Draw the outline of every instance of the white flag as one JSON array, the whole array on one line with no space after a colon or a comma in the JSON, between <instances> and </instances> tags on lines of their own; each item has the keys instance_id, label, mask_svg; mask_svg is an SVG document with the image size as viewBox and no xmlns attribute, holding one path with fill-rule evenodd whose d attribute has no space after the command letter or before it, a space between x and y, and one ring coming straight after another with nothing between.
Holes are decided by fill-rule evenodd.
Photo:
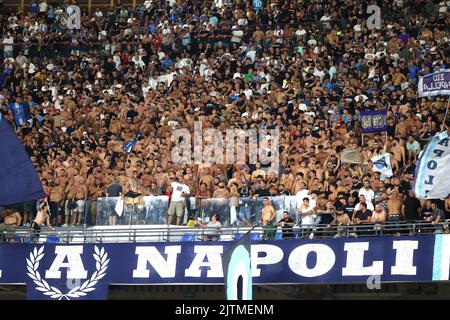
<instances>
[{"instance_id":1,"label":"white flag","mask_svg":"<svg viewBox=\"0 0 450 320\"><path fill-rule=\"evenodd\" d=\"M417 198L422 199L442 199L448 197L450 193L450 136L447 132L441 132L440 134L436 134L425 147L420 155L416 165L415 178L413 190Z\"/></svg>"},{"instance_id":2,"label":"white flag","mask_svg":"<svg viewBox=\"0 0 450 320\"><path fill-rule=\"evenodd\" d=\"M121 217L123 213L124 203L123 199L124 198L120 197L117 202L115 208L115 212L119 215L117 216Z\"/></svg>"},{"instance_id":3,"label":"white flag","mask_svg":"<svg viewBox=\"0 0 450 320\"><path fill-rule=\"evenodd\" d=\"M383 153L385 154L378 155L371 158L371 162L373 163L373 170L374 172L378 172L386 176L386 177L390 177L393 176L393 175L390 158L390 154L388 153Z\"/></svg>"}]
</instances>

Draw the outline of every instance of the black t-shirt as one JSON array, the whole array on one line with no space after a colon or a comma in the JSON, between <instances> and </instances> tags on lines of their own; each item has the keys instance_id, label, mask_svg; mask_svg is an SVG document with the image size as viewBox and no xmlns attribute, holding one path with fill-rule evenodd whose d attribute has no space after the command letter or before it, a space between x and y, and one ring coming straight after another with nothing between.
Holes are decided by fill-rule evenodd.
<instances>
[{"instance_id":1,"label":"black t-shirt","mask_svg":"<svg viewBox=\"0 0 450 320\"><path fill-rule=\"evenodd\" d=\"M270 196L270 194L269 190L268 190L264 188L265 189L260 189L255 192L255 196L260 197L266 197Z\"/></svg>"},{"instance_id":2,"label":"black t-shirt","mask_svg":"<svg viewBox=\"0 0 450 320\"><path fill-rule=\"evenodd\" d=\"M290 217L286 218L288 219L284 219L284 218L278 221L280 222L277 223L281 223L284 222L286 224L283 227L282 225L282 232L285 233L290 231L292 231L288 229L292 229L293 226L291 225L292 226L286 225L287 222L289 224L295 223L293 219Z\"/></svg>"},{"instance_id":3,"label":"black t-shirt","mask_svg":"<svg viewBox=\"0 0 450 320\"><path fill-rule=\"evenodd\" d=\"M419 218L418 210L421 206L420 202L417 198L413 198L407 197L404 201L405 210L404 212L406 221L407 220L418 220Z\"/></svg>"},{"instance_id":4,"label":"black t-shirt","mask_svg":"<svg viewBox=\"0 0 450 320\"><path fill-rule=\"evenodd\" d=\"M352 218L354 210L355 205L352 205L348 204L341 207L341 209L345 212L343 213L347 214L350 219Z\"/></svg>"},{"instance_id":5,"label":"black t-shirt","mask_svg":"<svg viewBox=\"0 0 450 320\"><path fill-rule=\"evenodd\" d=\"M364 213L360 210L358 210L355 216L355 218L356 218L363 220L367 220L369 216L370 218L372 215L372 213L368 208Z\"/></svg>"},{"instance_id":6,"label":"black t-shirt","mask_svg":"<svg viewBox=\"0 0 450 320\"><path fill-rule=\"evenodd\" d=\"M394 137L395 136L395 132L396 124L392 124L394 125L387 125L387 132L388 136L390 136Z\"/></svg>"},{"instance_id":7,"label":"black t-shirt","mask_svg":"<svg viewBox=\"0 0 450 320\"><path fill-rule=\"evenodd\" d=\"M116 184L111 184L107 189L107 193L109 197L118 197L122 191L122 187L120 185Z\"/></svg>"}]
</instances>

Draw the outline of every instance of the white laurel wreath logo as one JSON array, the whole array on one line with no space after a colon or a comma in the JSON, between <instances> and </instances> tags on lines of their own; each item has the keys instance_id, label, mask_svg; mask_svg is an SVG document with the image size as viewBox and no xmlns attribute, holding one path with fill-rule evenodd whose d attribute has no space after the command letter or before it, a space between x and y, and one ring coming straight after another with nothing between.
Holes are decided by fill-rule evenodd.
<instances>
[{"instance_id":1,"label":"white laurel wreath logo","mask_svg":"<svg viewBox=\"0 0 450 320\"><path fill-rule=\"evenodd\" d=\"M63 294L58 288L49 285L47 281L42 278L38 270L40 261L44 255L44 245L38 251L36 247L30 254L30 258L26 259L27 263L28 275L34 282L38 286L34 288L51 298L60 300L64 298L68 300L71 298L78 298L82 296L86 296L87 293L95 290L95 286L101 278L102 279L106 274L106 270L108 267L109 261L108 256L103 247L99 250L97 246L93 247L95 252L93 256L96 261L96 271L92 274L91 278L87 280L82 284L72 289L68 292Z\"/></svg>"}]
</instances>

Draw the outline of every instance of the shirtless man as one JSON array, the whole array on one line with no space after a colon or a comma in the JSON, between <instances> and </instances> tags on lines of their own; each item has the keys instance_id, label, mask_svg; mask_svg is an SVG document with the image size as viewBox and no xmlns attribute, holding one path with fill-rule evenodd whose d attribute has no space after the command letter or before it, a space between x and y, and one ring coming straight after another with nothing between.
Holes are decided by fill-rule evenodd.
<instances>
[{"instance_id":1,"label":"shirtless man","mask_svg":"<svg viewBox=\"0 0 450 320\"><path fill-rule=\"evenodd\" d=\"M74 199L76 202L75 214L72 214L72 219L71 221L72 225L79 225L83 214L88 194L88 189L85 184L85 180L83 177L79 177L77 183L75 187L75 192Z\"/></svg>"},{"instance_id":2,"label":"shirtless man","mask_svg":"<svg viewBox=\"0 0 450 320\"><path fill-rule=\"evenodd\" d=\"M90 224L95 225L97 209L97 199L104 196L105 194L104 190L105 188L101 180L99 179L94 179L96 180L92 181L88 189L88 198L91 204L90 209L90 220L91 218ZM86 217L86 219L89 220L89 212L87 212Z\"/></svg>"},{"instance_id":3,"label":"shirtless man","mask_svg":"<svg viewBox=\"0 0 450 320\"><path fill-rule=\"evenodd\" d=\"M306 188L306 184L303 177L303 174L299 172L295 177L295 180L292 186L291 190L291 194L296 194L300 191Z\"/></svg>"},{"instance_id":4,"label":"shirtless man","mask_svg":"<svg viewBox=\"0 0 450 320\"><path fill-rule=\"evenodd\" d=\"M30 232L33 233L36 242L39 239L41 228L44 223L46 223L48 227L52 230L54 230L50 222L50 217L48 213L48 206L46 202L45 202L40 205L39 210L35 218L32 223Z\"/></svg>"},{"instance_id":5,"label":"shirtless man","mask_svg":"<svg viewBox=\"0 0 450 320\"><path fill-rule=\"evenodd\" d=\"M65 213L65 221L63 226L67 226L69 218L73 215L74 207L74 203L75 189L76 183L75 179L72 178L67 185L65 189L65 193L66 197L65 202L65 209L64 207Z\"/></svg>"},{"instance_id":6,"label":"shirtless man","mask_svg":"<svg viewBox=\"0 0 450 320\"><path fill-rule=\"evenodd\" d=\"M266 173L265 171L261 169L261 164L262 163L258 162L256 164L256 170L254 171L253 172L251 176L251 182L254 182L255 180L258 176L262 176L264 179L266 175Z\"/></svg>"},{"instance_id":7,"label":"shirtless man","mask_svg":"<svg viewBox=\"0 0 450 320\"><path fill-rule=\"evenodd\" d=\"M60 225L62 222L61 208L62 206L64 195L64 188L61 184L59 180L59 178L57 178L54 183L54 185L50 193L49 198L50 214L52 219L52 223Z\"/></svg>"},{"instance_id":8,"label":"shirtless man","mask_svg":"<svg viewBox=\"0 0 450 320\"><path fill-rule=\"evenodd\" d=\"M207 189L210 191L212 191L213 179L212 175L210 173L210 168L204 168L203 170L203 174L200 179L199 181L199 185L203 184L203 183L207 185Z\"/></svg>"},{"instance_id":9,"label":"shirtless man","mask_svg":"<svg viewBox=\"0 0 450 320\"><path fill-rule=\"evenodd\" d=\"M273 230L269 230L272 226L274 220L276 216L276 213L274 207L270 204L270 200L266 197L263 201L264 206L262 210L262 223L264 231L264 239L269 239L273 238L274 234Z\"/></svg>"},{"instance_id":10,"label":"shirtless man","mask_svg":"<svg viewBox=\"0 0 450 320\"><path fill-rule=\"evenodd\" d=\"M228 198L229 196L229 192L225 187L225 185L223 181L219 182L218 188L214 191L213 196L213 198Z\"/></svg>"},{"instance_id":11,"label":"shirtless man","mask_svg":"<svg viewBox=\"0 0 450 320\"><path fill-rule=\"evenodd\" d=\"M19 226L22 220L22 218L19 212L11 209L7 209L3 218L3 223L0 224L0 235L6 231L6 239L9 240L17 227Z\"/></svg>"},{"instance_id":12,"label":"shirtless man","mask_svg":"<svg viewBox=\"0 0 450 320\"><path fill-rule=\"evenodd\" d=\"M388 214L387 221L390 222L403 220L402 209L403 202L397 191L393 191L390 195L388 201L387 202ZM396 232L396 234L394 235L400 236L400 232Z\"/></svg>"},{"instance_id":13,"label":"shirtless man","mask_svg":"<svg viewBox=\"0 0 450 320\"><path fill-rule=\"evenodd\" d=\"M166 173L162 172L162 165L161 167L160 165L156 167L156 172L154 175L154 180L159 188L162 188L160 189L165 192L168 181L168 178Z\"/></svg>"},{"instance_id":14,"label":"shirtless man","mask_svg":"<svg viewBox=\"0 0 450 320\"><path fill-rule=\"evenodd\" d=\"M288 166L286 169L285 167L285 171L281 177L280 183L284 185L286 190L292 190L292 187L295 179L293 173L292 175L291 170Z\"/></svg>"}]
</instances>

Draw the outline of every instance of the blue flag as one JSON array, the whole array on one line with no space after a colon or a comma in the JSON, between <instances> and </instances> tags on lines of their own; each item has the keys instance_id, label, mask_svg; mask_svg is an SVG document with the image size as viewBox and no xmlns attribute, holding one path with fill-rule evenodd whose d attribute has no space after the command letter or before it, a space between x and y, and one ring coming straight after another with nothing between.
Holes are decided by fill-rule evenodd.
<instances>
[{"instance_id":1,"label":"blue flag","mask_svg":"<svg viewBox=\"0 0 450 320\"><path fill-rule=\"evenodd\" d=\"M123 151L127 153L130 153L133 149L138 140L141 136L140 131L136 132L134 139L126 142L123 147Z\"/></svg>"},{"instance_id":2,"label":"blue flag","mask_svg":"<svg viewBox=\"0 0 450 320\"><path fill-rule=\"evenodd\" d=\"M9 102L8 107L13 113L14 119L16 126L20 126L24 125L27 120L31 119L31 116L30 107L28 103L10 103Z\"/></svg>"},{"instance_id":3,"label":"blue flag","mask_svg":"<svg viewBox=\"0 0 450 320\"><path fill-rule=\"evenodd\" d=\"M439 95L443 95L450 96L450 70L442 70L419 78L418 89L419 97L435 96Z\"/></svg>"},{"instance_id":4,"label":"blue flag","mask_svg":"<svg viewBox=\"0 0 450 320\"><path fill-rule=\"evenodd\" d=\"M4 206L46 198L42 185L33 165L30 160L28 155L18 138L6 120L0 115L0 206Z\"/></svg>"}]
</instances>

